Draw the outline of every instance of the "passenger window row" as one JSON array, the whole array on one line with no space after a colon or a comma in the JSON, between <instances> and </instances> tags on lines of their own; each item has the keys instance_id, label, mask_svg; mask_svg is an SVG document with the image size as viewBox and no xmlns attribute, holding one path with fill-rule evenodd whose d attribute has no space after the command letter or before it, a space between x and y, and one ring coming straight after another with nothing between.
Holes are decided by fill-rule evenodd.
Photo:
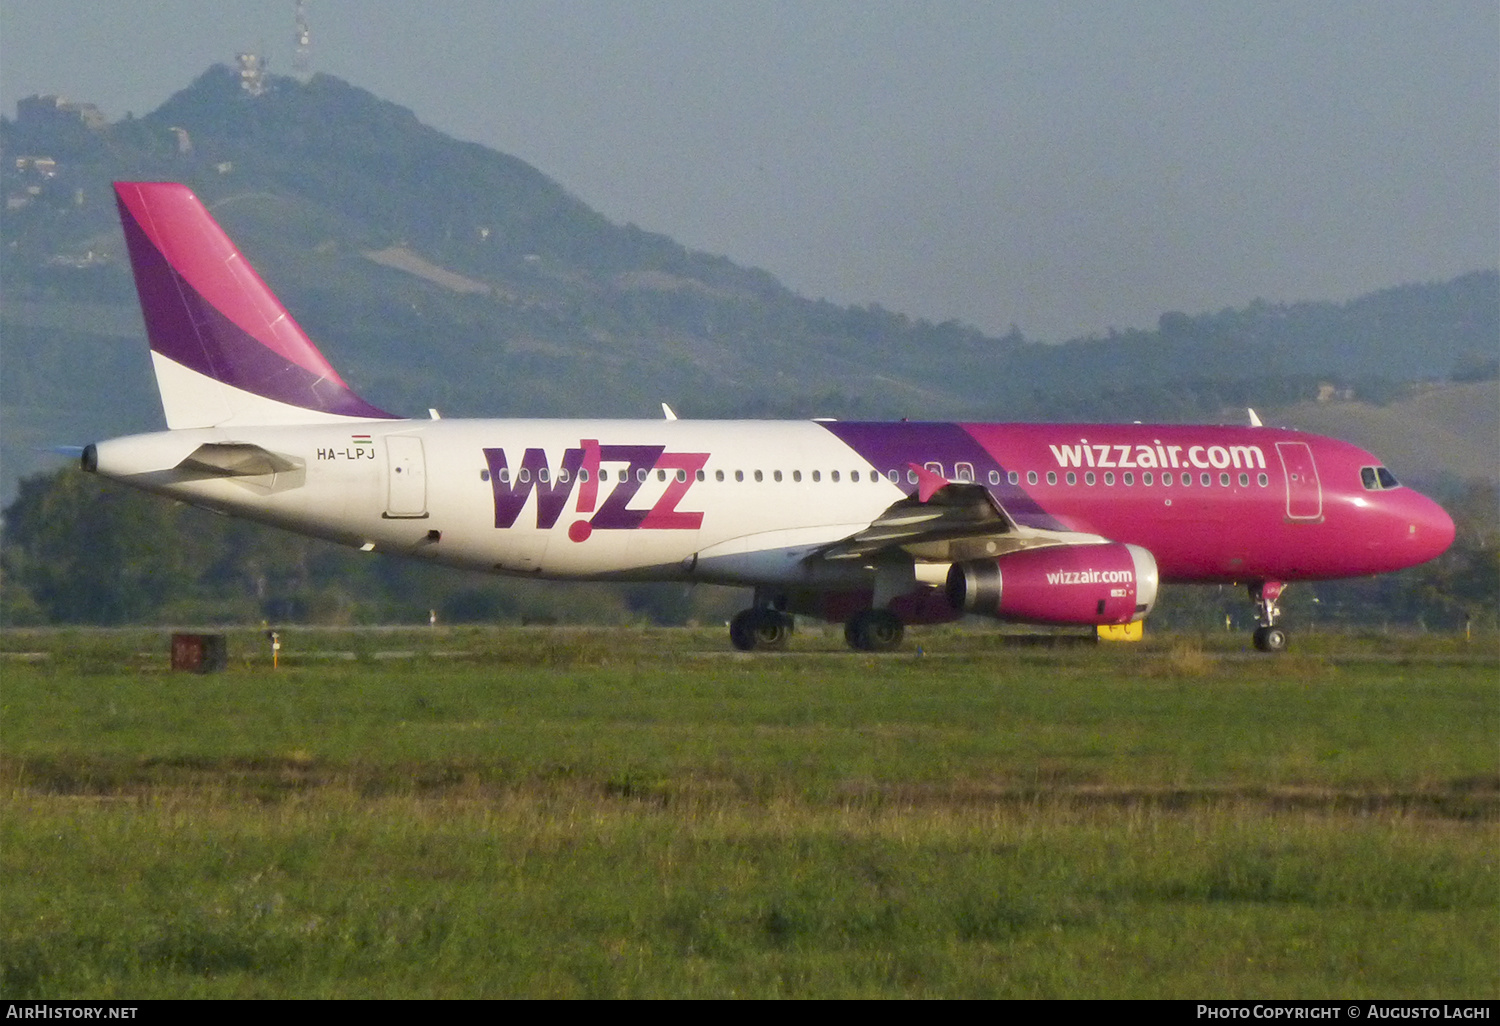
<instances>
[{"instance_id":1,"label":"passenger window row","mask_svg":"<svg viewBox=\"0 0 1500 1026\"><path fill-rule=\"evenodd\" d=\"M1178 484L1184 488L1195 484L1193 473L1186 471L1179 472L1163 471L1155 474L1151 471L1142 471L1139 476L1141 485L1150 486L1159 482L1163 487ZM1116 484L1116 473L1107 470L1098 476L1092 471L1087 471L1081 476L1084 486L1094 486L1102 481L1103 486L1111 487ZM1250 475L1244 471L1234 475L1221 471L1216 477L1220 487L1229 487L1237 481L1239 487L1249 487L1251 483ZM1136 473L1124 470L1119 477L1119 483L1128 488L1136 484ZM1204 472L1197 477L1198 487L1211 487L1215 482L1215 474ZM1068 486L1079 485L1079 474L1068 470L1063 479ZM1254 480L1259 487L1268 487L1270 482L1268 474L1260 471ZM1060 482L1057 471L1048 471L1045 476L1047 485L1055 486ZM1028 471L1026 475L1027 485L1039 485L1040 477L1037 471ZM1020 475L1018 471L1009 471L1006 479L1010 485L1019 485ZM1000 484L1001 476L998 471L990 471L989 478L991 484Z\"/></svg>"},{"instance_id":2,"label":"passenger window row","mask_svg":"<svg viewBox=\"0 0 1500 1026\"><path fill-rule=\"evenodd\" d=\"M1140 475L1140 484L1188 487L1194 485L1194 474L1184 471L1179 473L1142 471ZM1398 487L1395 477L1383 467L1360 470L1365 489ZM1082 476L1082 485L1113 487L1116 483L1116 474L1110 470L1099 475L1087 470ZM874 483L884 480L899 484L903 475L897 469L889 469L884 476L873 470L864 471L864 479ZM667 482L669 473L679 484L688 481L686 469L658 469L653 472L658 481ZM626 479L629 471L601 468L598 472L599 482ZM961 463L953 480L967 484L975 479L972 467ZM1136 474L1126 470L1119 477L1119 484L1129 488L1136 484ZM1235 481L1235 476L1221 471L1216 480L1221 487L1230 487ZM1202 472L1196 481L1200 487L1212 487L1215 474ZM515 473L518 484L532 481L531 469L523 467ZM1069 486L1078 486L1080 479L1076 471L1068 471L1062 479ZM1042 478L1037 471L1027 471L1025 480L1029 486L1037 486ZM547 484L552 478L548 467L537 470L536 480ZM1012 486L1019 485L1021 474L1013 469L1003 479ZM994 487L1003 481L999 470L990 470L987 482ZM1058 486L1060 478L1056 471L1047 471L1044 478L1049 486ZM1239 487L1248 487L1251 481L1249 473L1239 472L1236 479ZM555 473L557 483L566 483L570 478L569 470L562 468ZM725 482L730 472L720 469L712 471L714 481ZM858 483L863 479L861 470L850 470L847 476L849 482ZM1259 472L1255 483L1262 488L1269 486L1268 473ZM826 477L831 484L843 480L840 470L831 470ZM914 469L908 469L904 475L907 483L916 484L919 477ZM818 484L824 479L821 470L808 472L808 480ZM804 481L804 471L794 470L789 473L793 484ZM652 472L640 467L636 472L637 481L644 483ZM784 482L783 470L774 470L770 472L772 482ZM695 474L696 482L708 481L709 472L700 468ZM765 472L758 469L750 472L754 482L764 482ZM734 470L731 477L736 482L746 481L746 471ZM589 470L579 469L577 475L578 482L588 482ZM941 464L929 463L926 468L944 477ZM510 469L502 469L499 475L502 482L511 482ZM480 472L481 480L488 481L491 475L487 469Z\"/></svg>"}]
</instances>

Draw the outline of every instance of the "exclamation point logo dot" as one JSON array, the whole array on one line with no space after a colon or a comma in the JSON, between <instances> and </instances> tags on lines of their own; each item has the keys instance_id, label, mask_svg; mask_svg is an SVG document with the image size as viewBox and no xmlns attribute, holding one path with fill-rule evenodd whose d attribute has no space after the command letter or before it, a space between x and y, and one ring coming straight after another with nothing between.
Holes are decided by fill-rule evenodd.
<instances>
[{"instance_id":1,"label":"exclamation point logo dot","mask_svg":"<svg viewBox=\"0 0 1500 1026\"><path fill-rule=\"evenodd\" d=\"M579 520L571 524L568 530L569 539L575 542L582 542L588 538L592 532L591 524L585 520Z\"/></svg>"}]
</instances>

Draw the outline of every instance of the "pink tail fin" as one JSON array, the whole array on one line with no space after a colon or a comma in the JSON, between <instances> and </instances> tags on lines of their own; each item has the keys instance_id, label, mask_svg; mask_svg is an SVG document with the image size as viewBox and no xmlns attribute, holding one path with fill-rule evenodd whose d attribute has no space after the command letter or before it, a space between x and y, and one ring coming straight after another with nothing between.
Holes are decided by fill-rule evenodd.
<instances>
[{"instance_id":1,"label":"pink tail fin","mask_svg":"<svg viewBox=\"0 0 1500 1026\"><path fill-rule=\"evenodd\" d=\"M395 419L357 396L316 348L193 193L180 183L116 182L115 191L169 428L296 423L353 419Z\"/></svg>"}]
</instances>

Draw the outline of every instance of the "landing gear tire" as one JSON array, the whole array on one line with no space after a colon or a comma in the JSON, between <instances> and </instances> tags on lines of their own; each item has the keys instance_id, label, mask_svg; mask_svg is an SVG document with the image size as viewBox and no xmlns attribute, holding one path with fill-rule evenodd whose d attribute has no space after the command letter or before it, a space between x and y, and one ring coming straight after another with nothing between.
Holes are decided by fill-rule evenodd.
<instances>
[{"instance_id":1,"label":"landing gear tire","mask_svg":"<svg viewBox=\"0 0 1500 1026\"><path fill-rule=\"evenodd\" d=\"M1256 607L1260 626L1253 632L1253 644L1258 651L1269 653L1281 653L1287 648L1287 636L1285 631L1275 626L1280 615L1279 600L1284 591L1284 584L1276 581L1250 582L1248 589L1249 597Z\"/></svg>"},{"instance_id":2,"label":"landing gear tire","mask_svg":"<svg viewBox=\"0 0 1500 1026\"><path fill-rule=\"evenodd\" d=\"M904 635L904 625L896 615L886 610L869 609L856 613L845 625L845 638L850 647L858 651L875 652L886 652L896 650L900 645Z\"/></svg>"},{"instance_id":3,"label":"landing gear tire","mask_svg":"<svg viewBox=\"0 0 1500 1026\"><path fill-rule=\"evenodd\" d=\"M786 649L792 629L791 616L772 609L746 609L735 615L730 622L730 638L734 647L741 651L780 651Z\"/></svg>"},{"instance_id":4,"label":"landing gear tire","mask_svg":"<svg viewBox=\"0 0 1500 1026\"><path fill-rule=\"evenodd\" d=\"M1287 645L1287 636L1285 631L1277 627L1262 626L1255 630L1253 637L1254 646L1259 651L1273 653L1278 653L1284 651Z\"/></svg>"}]
</instances>

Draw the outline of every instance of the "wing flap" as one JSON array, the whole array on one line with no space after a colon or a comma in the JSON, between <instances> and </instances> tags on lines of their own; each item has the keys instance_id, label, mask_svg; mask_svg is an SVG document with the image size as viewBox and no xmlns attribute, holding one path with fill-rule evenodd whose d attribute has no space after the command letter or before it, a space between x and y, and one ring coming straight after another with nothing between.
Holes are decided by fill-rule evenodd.
<instances>
[{"instance_id":1,"label":"wing flap","mask_svg":"<svg viewBox=\"0 0 1500 1026\"><path fill-rule=\"evenodd\" d=\"M836 561L868 559L890 549L900 549L917 560L928 562L949 562L994 556L1025 548L1104 541L1101 537L1085 533L1028 528L1019 525L985 487L970 482L947 482L939 486L918 489L918 493L896 501L866 527L833 544L822 547L807 558Z\"/></svg>"},{"instance_id":2,"label":"wing flap","mask_svg":"<svg viewBox=\"0 0 1500 1026\"><path fill-rule=\"evenodd\" d=\"M862 559L889 548L969 538L989 538L1014 533L1016 525L982 486L966 483L948 483L932 492L924 502L920 496L910 496L893 503L867 527L819 552L818 557L833 560Z\"/></svg>"}]
</instances>

